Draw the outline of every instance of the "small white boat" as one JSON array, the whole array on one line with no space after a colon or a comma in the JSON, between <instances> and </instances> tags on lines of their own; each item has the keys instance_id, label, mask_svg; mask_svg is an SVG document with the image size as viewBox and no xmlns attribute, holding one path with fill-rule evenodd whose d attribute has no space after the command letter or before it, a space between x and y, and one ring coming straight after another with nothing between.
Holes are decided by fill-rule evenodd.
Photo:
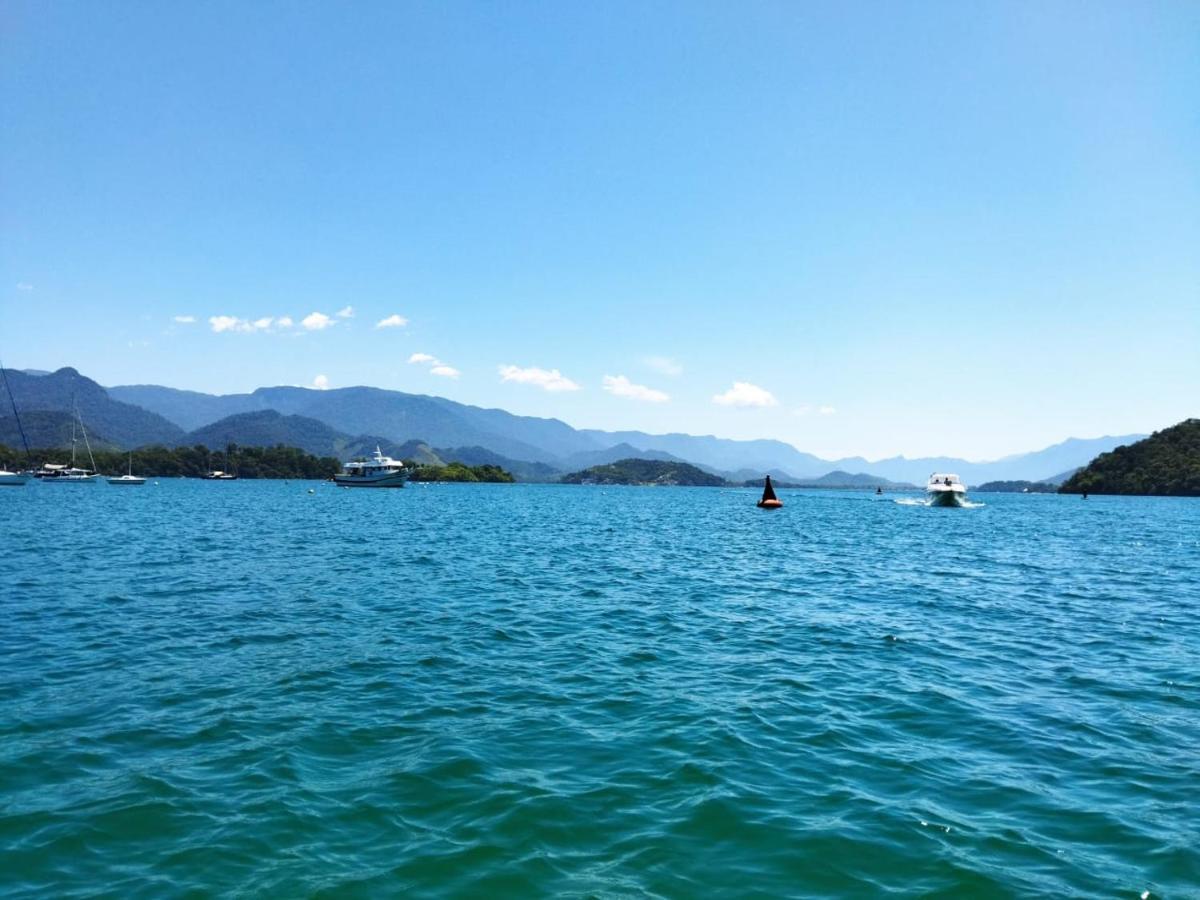
<instances>
[{"instance_id":1,"label":"small white boat","mask_svg":"<svg viewBox=\"0 0 1200 900\"><path fill-rule=\"evenodd\" d=\"M966 499L967 489L956 474L934 473L930 477L926 487L926 495L930 506L951 506L958 507L963 506Z\"/></svg>"},{"instance_id":2,"label":"small white boat","mask_svg":"<svg viewBox=\"0 0 1200 900\"><path fill-rule=\"evenodd\" d=\"M28 482L30 477L27 473L16 473L0 469L0 486L22 486Z\"/></svg>"},{"instance_id":3,"label":"small white boat","mask_svg":"<svg viewBox=\"0 0 1200 900\"><path fill-rule=\"evenodd\" d=\"M403 462L383 455L378 445L372 460L357 460L345 463L342 472L334 476L334 481L337 485L345 487L390 487L403 488L406 482L408 474Z\"/></svg>"},{"instance_id":4,"label":"small white boat","mask_svg":"<svg viewBox=\"0 0 1200 900\"><path fill-rule=\"evenodd\" d=\"M238 480L238 475L218 470L211 470L201 477L205 480Z\"/></svg>"},{"instance_id":5,"label":"small white boat","mask_svg":"<svg viewBox=\"0 0 1200 900\"><path fill-rule=\"evenodd\" d=\"M127 474L115 477L109 477L107 480L110 485L125 486L145 485L145 478L134 476L132 474L132 455L130 452L128 470Z\"/></svg>"}]
</instances>

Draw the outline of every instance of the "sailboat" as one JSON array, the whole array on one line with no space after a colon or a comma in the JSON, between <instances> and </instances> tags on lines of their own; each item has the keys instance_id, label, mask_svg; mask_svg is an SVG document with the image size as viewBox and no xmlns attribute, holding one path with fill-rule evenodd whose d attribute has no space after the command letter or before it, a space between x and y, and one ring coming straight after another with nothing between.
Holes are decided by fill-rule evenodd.
<instances>
[{"instance_id":1,"label":"sailboat","mask_svg":"<svg viewBox=\"0 0 1200 900\"><path fill-rule=\"evenodd\" d=\"M27 462L30 455L28 443L17 409L12 391L2 365L0 365L0 376L3 380L9 397L15 419L25 451ZM28 482L31 476L26 472L11 472L0 467L0 486L22 486Z\"/></svg>"},{"instance_id":2,"label":"sailboat","mask_svg":"<svg viewBox=\"0 0 1200 900\"><path fill-rule=\"evenodd\" d=\"M72 421L72 454L70 466L55 464L46 464L35 474L44 484L96 484L102 477L95 473L95 462L79 409L75 408L75 417ZM83 435L92 469L84 469L76 466L77 445L76 420Z\"/></svg>"},{"instance_id":3,"label":"sailboat","mask_svg":"<svg viewBox=\"0 0 1200 900\"><path fill-rule=\"evenodd\" d=\"M764 492L757 506L764 509L777 509L782 507L783 503L777 498L772 485L770 476L766 475L765 481Z\"/></svg>"},{"instance_id":4,"label":"sailboat","mask_svg":"<svg viewBox=\"0 0 1200 900\"><path fill-rule=\"evenodd\" d=\"M132 475L132 451L129 455L128 471L127 474L116 477L109 477L107 480L110 485L120 485L133 486L145 484L145 478Z\"/></svg>"}]
</instances>

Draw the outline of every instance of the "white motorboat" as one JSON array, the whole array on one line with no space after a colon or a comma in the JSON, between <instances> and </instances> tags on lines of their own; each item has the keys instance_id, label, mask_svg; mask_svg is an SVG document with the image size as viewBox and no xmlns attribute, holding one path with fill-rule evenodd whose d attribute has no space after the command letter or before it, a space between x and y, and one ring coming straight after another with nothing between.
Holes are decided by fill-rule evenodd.
<instances>
[{"instance_id":1,"label":"white motorboat","mask_svg":"<svg viewBox=\"0 0 1200 900\"><path fill-rule=\"evenodd\" d=\"M356 460L345 463L342 472L334 476L334 481L337 485L345 487L404 487L408 474L403 462L383 455L378 446L371 460Z\"/></svg>"},{"instance_id":2,"label":"white motorboat","mask_svg":"<svg viewBox=\"0 0 1200 900\"><path fill-rule=\"evenodd\" d=\"M934 473L930 477L926 487L926 495L930 506L964 506L967 490L957 474L939 473Z\"/></svg>"},{"instance_id":3,"label":"white motorboat","mask_svg":"<svg viewBox=\"0 0 1200 900\"><path fill-rule=\"evenodd\" d=\"M0 468L0 486L22 486L27 483L30 478L29 474L11 472Z\"/></svg>"}]
</instances>

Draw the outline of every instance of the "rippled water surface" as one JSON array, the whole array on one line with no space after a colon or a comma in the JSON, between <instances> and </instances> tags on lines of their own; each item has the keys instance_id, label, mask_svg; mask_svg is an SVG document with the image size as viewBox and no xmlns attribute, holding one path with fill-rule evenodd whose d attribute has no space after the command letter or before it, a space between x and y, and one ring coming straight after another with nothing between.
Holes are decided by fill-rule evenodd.
<instances>
[{"instance_id":1,"label":"rippled water surface","mask_svg":"<svg viewBox=\"0 0 1200 900\"><path fill-rule=\"evenodd\" d=\"M978 510L929 509L843 492L782 493L785 510L759 512L753 491L535 486L412 486L402 491L340 491L326 484L166 481L137 488L32 485L0 491L0 894L20 896L641 896L1200 896L1200 500L988 495Z\"/></svg>"}]
</instances>

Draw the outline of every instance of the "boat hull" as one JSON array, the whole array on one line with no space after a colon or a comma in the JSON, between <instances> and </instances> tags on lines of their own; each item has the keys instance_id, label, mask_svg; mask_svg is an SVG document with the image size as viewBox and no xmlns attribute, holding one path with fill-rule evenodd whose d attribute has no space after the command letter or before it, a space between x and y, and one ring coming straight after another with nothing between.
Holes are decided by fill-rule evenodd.
<instances>
[{"instance_id":1,"label":"boat hull","mask_svg":"<svg viewBox=\"0 0 1200 900\"><path fill-rule=\"evenodd\" d=\"M927 496L930 506L943 507L962 507L966 499L966 492L962 490L955 490L948 489L939 491L927 491Z\"/></svg>"},{"instance_id":2,"label":"boat hull","mask_svg":"<svg viewBox=\"0 0 1200 900\"><path fill-rule=\"evenodd\" d=\"M390 473L382 476L350 476L338 474L333 479L335 484L342 487L363 488L403 488L407 480L407 475L402 473Z\"/></svg>"},{"instance_id":3,"label":"boat hull","mask_svg":"<svg viewBox=\"0 0 1200 900\"><path fill-rule=\"evenodd\" d=\"M97 475L80 477L72 476L63 476L43 477L39 479L43 484L63 484L90 485L98 483L102 479Z\"/></svg>"},{"instance_id":4,"label":"boat hull","mask_svg":"<svg viewBox=\"0 0 1200 900\"><path fill-rule=\"evenodd\" d=\"M29 481L30 476L18 473L4 472L0 474L0 486L22 486Z\"/></svg>"},{"instance_id":5,"label":"boat hull","mask_svg":"<svg viewBox=\"0 0 1200 900\"><path fill-rule=\"evenodd\" d=\"M139 486L145 484L145 479L137 477L122 477L120 478L112 478L108 479L108 484L115 486Z\"/></svg>"}]
</instances>

